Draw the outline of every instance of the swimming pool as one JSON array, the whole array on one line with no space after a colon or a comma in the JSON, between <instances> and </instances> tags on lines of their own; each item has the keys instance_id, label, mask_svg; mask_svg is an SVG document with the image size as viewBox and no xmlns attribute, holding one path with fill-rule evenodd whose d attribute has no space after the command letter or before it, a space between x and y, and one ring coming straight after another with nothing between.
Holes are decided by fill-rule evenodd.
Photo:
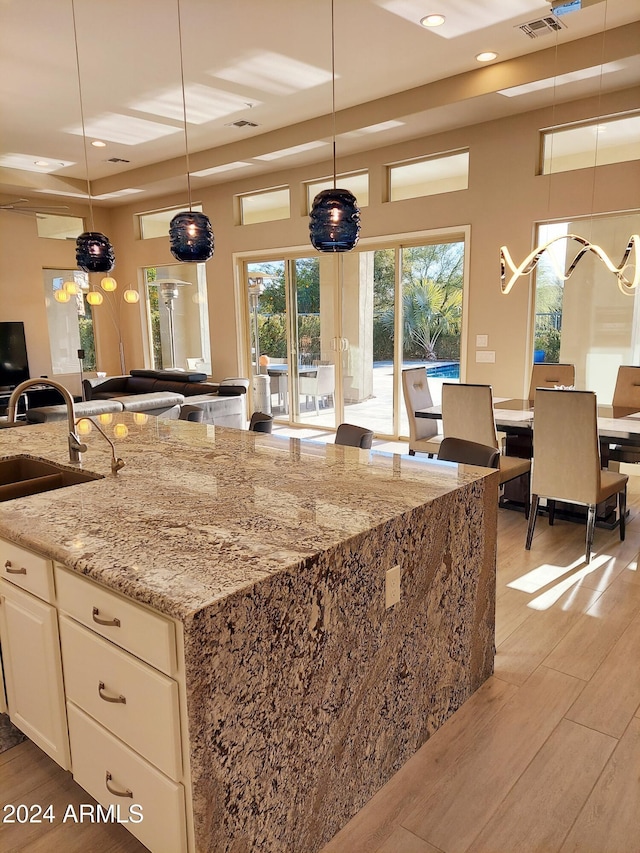
<instances>
[{"instance_id":1,"label":"swimming pool","mask_svg":"<svg viewBox=\"0 0 640 853\"><path fill-rule=\"evenodd\" d=\"M460 373L460 366L458 362L452 362L450 363L444 363L426 367L427 375L440 378L459 379Z\"/></svg>"}]
</instances>

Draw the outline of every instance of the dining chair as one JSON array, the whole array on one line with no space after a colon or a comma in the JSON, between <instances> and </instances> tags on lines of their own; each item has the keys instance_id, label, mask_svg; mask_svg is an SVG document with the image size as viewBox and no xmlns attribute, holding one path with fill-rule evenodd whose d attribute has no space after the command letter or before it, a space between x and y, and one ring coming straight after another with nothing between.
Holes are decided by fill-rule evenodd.
<instances>
[{"instance_id":1,"label":"dining chair","mask_svg":"<svg viewBox=\"0 0 640 853\"><path fill-rule=\"evenodd\" d=\"M257 411L252 414L250 420L249 427L249 431L271 434L273 423L273 416L267 413Z\"/></svg>"},{"instance_id":2,"label":"dining chair","mask_svg":"<svg viewBox=\"0 0 640 853\"><path fill-rule=\"evenodd\" d=\"M553 389L557 386L562 386L567 387L575 385L575 366L571 364L541 363L535 363L532 368L528 398L531 402L535 400L536 389L541 387Z\"/></svg>"},{"instance_id":3,"label":"dining chair","mask_svg":"<svg viewBox=\"0 0 640 853\"><path fill-rule=\"evenodd\" d=\"M316 415L318 415L320 402L323 398L333 398L335 391L335 364L318 364L313 374L307 375L300 375L298 380L299 394L307 398L311 397L314 400Z\"/></svg>"},{"instance_id":4,"label":"dining chair","mask_svg":"<svg viewBox=\"0 0 640 853\"><path fill-rule=\"evenodd\" d=\"M617 493L620 538L623 542L625 535L627 475L601 469L600 449L598 435L596 396L594 392L538 389L534 414L532 496L525 548L530 551L540 498L546 497L550 524L554 523L555 501L559 500L587 506L586 554L585 561L590 562L593 542L597 505Z\"/></svg>"},{"instance_id":5,"label":"dining chair","mask_svg":"<svg viewBox=\"0 0 640 853\"><path fill-rule=\"evenodd\" d=\"M442 383L442 411L443 431L445 438L453 437L501 449L495 424L492 390L491 386L459 383ZM529 495L531 460L501 453L499 457L500 486L519 477L525 477L525 489L524 493L525 515L529 513Z\"/></svg>"},{"instance_id":6,"label":"dining chair","mask_svg":"<svg viewBox=\"0 0 640 853\"><path fill-rule=\"evenodd\" d=\"M623 416L630 408L640 412L640 366L619 366L612 402L613 418ZM620 462L636 464L640 462L640 448L615 444L608 447L608 463L614 463L613 467L618 468Z\"/></svg>"},{"instance_id":7,"label":"dining chair","mask_svg":"<svg viewBox=\"0 0 640 853\"><path fill-rule=\"evenodd\" d=\"M441 443L438 455L439 460L497 469L500 463L500 452L497 447L453 437L444 437Z\"/></svg>"},{"instance_id":8,"label":"dining chair","mask_svg":"<svg viewBox=\"0 0 640 853\"><path fill-rule=\"evenodd\" d=\"M413 455L417 452L427 453L430 458L434 457L438 452L442 438L438 433L438 423L436 419L417 418L415 412L420 409L431 408L433 404L425 366L402 369L402 380L403 394L409 426L410 437L409 442L409 455Z\"/></svg>"},{"instance_id":9,"label":"dining chair","mask_svg":"<svg viewBox=\"0 0 640 853\"><path fill-rule=\"evenodd\" d=\"M335 445L351 446L363 449L371 449L374 434L372 430L363 427L341 422L336 431L335 441Z\"/></svg>"},{"instance_id":10,"label":"dining chair","mask_svg":"<svg viewBox=\"0 0 640 853\"><path fill-rule=\"evenodd\" d=\"M612 407L634 408L640 412L640 366L623 366L619 366L613 396Z\"/></svg>"}]
</instances>

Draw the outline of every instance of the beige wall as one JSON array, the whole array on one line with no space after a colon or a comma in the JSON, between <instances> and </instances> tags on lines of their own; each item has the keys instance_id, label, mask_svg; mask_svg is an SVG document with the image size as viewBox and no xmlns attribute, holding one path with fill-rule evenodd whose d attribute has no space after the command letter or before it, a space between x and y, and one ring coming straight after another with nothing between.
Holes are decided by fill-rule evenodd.
<instances>
[{"instance_id":1,"label":"beige wall","mask_svg":"<svg viewBox=\"0 0 640 853\"><path fill-rule=\"evenodd\" d=\"M540 127L640 108L640 94L633 89L589 99L510 117L339 159L339 170L370 170L370 204L362 210L361 240L448 227L470 226L469 269L470 287L465 312L468 341L467 381L492 383L496 396L522 396L527 387L531 360L531 284L523 278L508 296L501 295L499 279L499 247L506 243L517 262L531 250L536 221L636 209L640 195L640 161L599 167L574 172L545 176L536 176ZM241 367L234 285L234 253L258 252L298 246L311 252L302 182L329 174L332 166L326 161L312 166L200 189L193 181L193 201L201 202L214 227L216 251L207 268L213 378L237 375ZM30 218L0 212L0 319L25 319L32 376L50 372L46 319L42 297L42 266L75 267L73 243L35 238L35 225ZM135 215L141 211L184 204L186 193L97 212L96 227L103 228L115 246L117 262L114 274L122 290L131 284L142 290L142 267L174 263L167 238L137 240ZM467 146L470 150L469 190L390 203L386 202L385 164ZM289 220L243 226L235 225L235 194L289 184L292 214ZM144 365L145 327L141 306L122 308L121 319L127 370ZM98 314L99 367L109 373L120 372L114 322ZM488 348L496 352L496 364L475 364L475 335L488 334Z\"/></svg>"}]
</instances>

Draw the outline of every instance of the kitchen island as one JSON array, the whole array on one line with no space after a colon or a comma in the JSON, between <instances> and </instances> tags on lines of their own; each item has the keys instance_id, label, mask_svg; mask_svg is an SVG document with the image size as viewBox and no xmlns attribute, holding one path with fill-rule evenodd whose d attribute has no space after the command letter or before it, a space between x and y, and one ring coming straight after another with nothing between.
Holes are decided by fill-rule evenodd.
<instances>
[{"instance_id":1,"label":"kitchen island","mask_svg":"<svg viewBox=\"0 0 640 853\"><path fill-rule=\"evenodd\" d=\"M185 422L123 415L116 416L129 435L115 441L126 468L111 476L109 447L95 430L86 438L85 470L105 475L103 479L0 504L0 535L171 619L180 624L183 640L178 646L184 675L183 721L189 848L200 853L313 853L321 848L489 676L493 670L497 491L497 472ZM66 462L65 425L55 423L0 432L0 456L22 454ZM386 573L399 565L400 602L385 608Z\"/></svg>"}]
</instances>

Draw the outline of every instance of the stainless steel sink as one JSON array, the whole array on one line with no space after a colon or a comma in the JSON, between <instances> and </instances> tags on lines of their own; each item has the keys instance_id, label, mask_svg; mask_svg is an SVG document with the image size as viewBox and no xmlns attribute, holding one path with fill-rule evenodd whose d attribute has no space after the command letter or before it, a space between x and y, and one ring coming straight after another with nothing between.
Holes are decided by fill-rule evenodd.
<instances>
[{"instance_id":1,"label":"stainless steel sink","mask_svg":"<svg viewBox=\"0 0 640 853\"><path fill-rule=\"evenodd\" d=\"M0 502L83 483L102 478L102 476L79 470L73 470L47 461L34 459L26 456L14 456L0 460Z\"/></svg>"}]
</instances>

